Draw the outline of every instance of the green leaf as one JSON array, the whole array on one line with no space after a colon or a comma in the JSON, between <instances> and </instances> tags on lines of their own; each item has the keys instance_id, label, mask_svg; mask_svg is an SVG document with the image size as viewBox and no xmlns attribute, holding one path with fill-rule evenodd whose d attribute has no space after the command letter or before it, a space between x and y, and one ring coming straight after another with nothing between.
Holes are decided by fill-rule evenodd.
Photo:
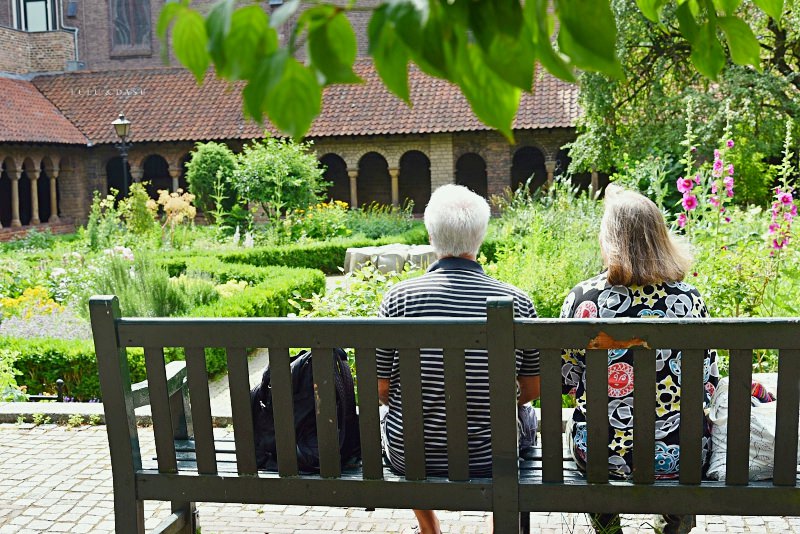
<instances>
[{"instance_id":1,"label":"green leaf","mask_svg":"<svg viewBox=\"0 0 800 534\"><path fill-rule=\"evenodd\" d=\"M753 0L756 5L763 11L771 17L778 22L780 22L782 16L784 5L784 0Z\"/></svg>"},{"instance_id":2,"label":"green leaf","mask_svg":"<svg viewBox=\"0 0 800 534\"><path fill-rule=\"evenodd\" d=\"M231 79L248 79L254 75L263 59L276 51L278 47L278 41L277 32L270 26L268 17L259 5L251 5L236 10L231 17L230 30L224 42L225 55L229 62L230 68L229 74Z\"/></svg>"},{"instance_id":3,"label":"green leaf","mask_svg":"<svg viewBox=\"0 0 800 534\"><path fill-rule=\"evenodd\" d=\"M751 65L761 71L760 60L760 47L758 41L750 28L745 22L738 18L734 17L719 17L718 23L725 35L733 61L740 65Z\"/></svg>"},{"instance_id":4,"label":"green leaf","mask_svg":"<svg viewBox=\"0 0 800 534\"><path fill-rule=\"evenodd\" d=\"M680 31L689 43L693 44L697 41L700 30L700 27L697 23L691 10L690 2L684 2L677 7L676 14L678 19Z\"/></svg>"},{"instance_id":5,"label":"green leaf","mask_svg":"<svg viewBox=\"0 0 800 534\"><path fill-rule=\"evenodd\" d=\"M408 63L410 55L405 45L400 39L393 24L388 18L386 12L388 6L384 5L374 11L368 26L369 44L369 53L373 58L377 72L388 89L411 106L410 94L408 82Z\"/></svg>"},{"instance_id":6,"label":"green leaf","mask_svg":"<svg viewBox=\"0 0 800 534\"><path fill-rule=\"evenodd\" d=\"M167 35L170 26L175 19L183 10L187 9L185 5L181 2L165 2L158 19L156 33L160 40L160 52L162 63L169 63L169 52L170 46L168 42Z\"/></svg>"},{"instance_id":7,"label":"green leaf","mask_svg":"<svg viewBox=\"0 0 800 534\"><path fill-rule=\"evenodd\" d=\"M475 44L469 44L459 57L458 69L459 75L458 84L476 116L484 123L504 134L509 141L513 143L513 136L512 125L518 109L521 94L521 90L502 80L486 65L481 50Z\"/></svg>"},{"instance_id":8,"label":"green leaf","mask_svg":"<svg viewBox=\"0 0 800 534\"><path fill-rule=\"evenodd\" d=\"M602 72L610 77L619 79L624 77L621 65L616 55L616 26L609 2L593 0L561 0L556 3L556 10L560 23L558 40L560 48L572 61L577 66L586 70Z\"/></svg>"},{"instance_id":9,"label":"green leaf","mask_svg":"<svg viewBox=\"0 0 800 534\"><path fill-rule=\"evenodd\" d=\"M309 25L307 45L312 66L322 73L325 84L338 83L358 83L362 81L353 71L353 64L356 58L357 48L356 37L348 19L342 12L338 11L331 17L313 19Z\"/></svg>"},{"instance_id":10,"label":"green leaf","mask_svg":"<svg viewBox=\"0 0 800 534\"><path fill-rule=\"evenodd\" d=\"M474 2L470 4L470 27L483 51L487 65L506 81L528 92L532 90L533 78L536 56L535 42L531 29L524 22L522 7L517 0L504 0L496 2Z\"/></svg>"},{"instance_id":11,"label":"green leaf","mask_svg":"<svg viewBox=\"0 0 800 534\"><path fill-rule=\"evenodd\" d=\"M273 12L270 18L270 23L273 28L278 28L287 22L297 11L300 6L300 0L289 0L286 2Z\"/></svg>"},{"instance_id":12,"label":"green leaf","mask_svg":"<svg viewBox=\"0 0 800 534\"><path fill-rule=\"evenodd\" d=\"M231 19L234 7L234 0L221 0L215 4L205 21L206 29L208 36L208 52L215 65L217 73L222 76L226 76L229 71L228 63L228 59L225 54L224 43L226 37L230 31Z\"/></svg>"},{"instance_id":13,"label":"green leaf","mask_svg":"<svg viewBox=\"0 0 800 534\"><path fill-rule=\"evenodd\" d=\"M313 72L288 54L288 50L280 49L265 60L256 75L250 81L243 92L246 111L260 122L265 111L273 124L296 139L302 137L321 110L322 91Z\"/></svg>"},{"instance_id":14,"label":"green leaf","mask_svg":"<svg viewBox=\"0 0 800 534\"><path fill-rule=\"evenodd\" d=\"M662 9L665 3L665 0L635 0L639 8L646 17L653 22L659 23Z\"/></svg>"},{"instance_id":15,"label":"green leaf","mask_svg":"<svg viewBox=\"0 0 800 534\"><path fill-rule=\"evenodd\" d=\"M442 20L441 11L442 7L437 0L432 0L429 4L428 0L398 0L387 4L386 16L393 25L398 35L419 67L425 72L433 76L449 80L449 66L452 62L452 54L448 54L448 49L452 49L453 45L450 41L455 37L450 28L446 28ZM438 11L431 11L431 7L436 8ZM449 35L450 39L444 37Z\"/></svg>"},{"instance_id":16,"label":"green leaf","mask_svg":"<svg viewBox=\"0 0 800 534\"><path fill-rule=\"evenodd\" d=\"M717 38L715 30L716 26L708 22L700 27L695 40L692 44L691 61L700 73L715 81L725 64L725 54L721 44Z\"/></svg>"},{"instance_id":17,"label":"green leaf","mask_svg":"<svg viewBox=\"0 0 800 534\"><path fill-rule=\"evenodd\" d=\"M189 9L185 9L178 14L173 30L173 42L176 56L194 75L198 82L202 81L209 64L209 57L206 49L208 38L203 17L195 11Z\"/></svg>"},{"instance_id":18,"label":"green leaf","mask_svg":"<svg viewBox=\"0 0 800 534\"><path fill-rule=\"evenodd\" d=\"M743 0L713 0L713 3L716 9L720 11L729 16L734 14L736 10L741 4Z\"/></svg>"},{"instance_id":19,"label":"green leaf","mask_svg":"<svg viewBox=\"0 0 800 534\"><path fill-rule=\"evenodd\" d=\"M527 0L524 5L523 13L526 25L531 32L534 43L534 50L543 67L553 75L565 81L571 82L575 81L574 73L564 56L555 50L552 45L551 37L553 30L552 16L548 10L548 0Z\"/></svg>"}]
</instances>

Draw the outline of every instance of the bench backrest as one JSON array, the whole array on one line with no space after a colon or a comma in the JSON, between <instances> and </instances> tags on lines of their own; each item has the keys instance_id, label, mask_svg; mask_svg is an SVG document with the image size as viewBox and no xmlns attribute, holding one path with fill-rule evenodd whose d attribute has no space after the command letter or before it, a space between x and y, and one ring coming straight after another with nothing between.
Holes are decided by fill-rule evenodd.
<instances>
[{"instance_id":1,"label":"bench backrest","mask_svg":"<svg viewBox=\"0 0 800 534\"><path fill-rule=\"evenodd\" d=\"M431 489L437 506L458 509L492 509L502 517L512 517L519 509L520 493L516 438L515 347L541 349L542 481L547 485L563 483L561 417L561 348L587 348L588 449L605 451L608 437L607 348L634 348L635 413L652 415L634 417L635 486L653 483L655 376L655 348L683 348L682 364L680 485L697 485L700 481L703 375L703 353L706 348L730 349L730 420L741 422L729 427L727 486L747 485L748 468L750 389L753 349L779 349L779 392L775 486L795 486L800 378L800 319L696 320L514 320L510 298L487 302L487 319L306 319L289 318L229 319L121 319L116 297L93 297L90 306L115 479L132 480L141 463L133 409L136 401L123 351L128 347L144 347L159 471L178 473L174 438L184 432L175 413L175 383L168 383L163 353L165 347L185 348L188 386L198 471L202 474L217 474L204 348L223 347L227 353L237 470L243 477L257 474L249 393L247 350L258 347L269 348L275 416L279 477L297 476L288 349L311 346L327 365L314 365L321 478L340 477L333 366L329 365L331 347L355 347L364 480L382 480L375 348L396 346L400 352L404 418L407 481L425 480L419 350L428 347L444 347L449 479L479 486L481 496L470 502L456 490L447 498ZM493 463L492 481L469 481L464 356L465 349L489 349ZM603 485L608 482L607 456L589 454L587 481ZM395 496L393 503L404 506Z\"/></svg>"}]
</instances>

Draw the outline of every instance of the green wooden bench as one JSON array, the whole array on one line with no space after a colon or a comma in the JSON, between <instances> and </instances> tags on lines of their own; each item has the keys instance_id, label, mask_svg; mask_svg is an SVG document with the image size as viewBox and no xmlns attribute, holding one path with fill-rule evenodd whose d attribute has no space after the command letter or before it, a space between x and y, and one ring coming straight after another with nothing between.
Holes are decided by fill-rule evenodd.
<instances>
[{"instance_id":1,"label":"green wooden bench","mask_svg":"<svg viewBox=\"0 0 800 534\"><path fill-rule=\"evenodd\" d=\"M793 515L800 501L797 471L798 407L800 388L800 320L514 320L510 299L488 301L486 319L308 319L286 318L242 319L161 319L121 318L115 296L93 297L90 306L111 455L117 532L144 532L143 500L171 501L173 513L155 532L195 532L194 502L225 502L373 508L411 508L492 511L499 534L525 530L527 511L760 515ZM778 448L774 480L748 483L748 424L730 425L727 482L701 481L700 446L702 422L703 350L708 347L730 350L730 420L748 422L752 349L779 348ZM317 476L297 473L289 367L289 347L312 347L328 361L331 347L355 347L363 463L359 469L342 471L339 458L332 365L315 365L321 471ZM636 348L634 370L637 382L635 432L636 467L631 482L607 480L607 348ZM680 481L653 481L654 446L655 347L683 348ZM492 479L469 479L463 350L479 348L489 349L493 461ZM425 477L423 437L416 429L422 428L419 348L444 347L449 470L448 477ZM585 477L564 455L561 423L560 348L587 348L589 450L605 451L589 457ZM407 474L401 478L384 467L380 449L375 347L398 347L401 352ZM257 347L269 348L278 453L278 473L257 471L248 381L247 349ZM541 453L530 462L517 460L514 346L541 349ZM227 352L234 440L214 440L204 348L225 347ZM157 462L140 455L134 408L146 403L151 407ZM144 347L148 382L132 389L124 348ZM186 365L164 363L164 347L185 347Z\"/></svg>"}]
</instances>

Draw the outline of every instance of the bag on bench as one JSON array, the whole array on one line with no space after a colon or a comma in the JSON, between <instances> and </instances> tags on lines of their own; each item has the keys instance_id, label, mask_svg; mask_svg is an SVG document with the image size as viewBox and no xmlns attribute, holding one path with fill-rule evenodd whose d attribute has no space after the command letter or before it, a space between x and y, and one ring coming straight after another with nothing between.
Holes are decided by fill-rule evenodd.
<instances>
[{"instance_id":1,"label":"bag on bench","mask_svg":"<svg viewBox=\"0 0 800 534\"><path fill-rule=\"evenodd\" d=\"M311 473L319 472L319 456L316 421L312 359L310 350L303 350L291 363L291 371L294 406L294 420L296 437L298 468L301 472ZM356 410L354 382L345 351L339 348L333 350L332 361L334 368L340 454L343 465L351 464L360 457L360 434ZM277 470L277 457L273 411L273 404L270 384L271 374L269 364L263 372L261 383L251 389L251 406L253 414L254 435L258 469Z\"/></svg>"}]
</instances>

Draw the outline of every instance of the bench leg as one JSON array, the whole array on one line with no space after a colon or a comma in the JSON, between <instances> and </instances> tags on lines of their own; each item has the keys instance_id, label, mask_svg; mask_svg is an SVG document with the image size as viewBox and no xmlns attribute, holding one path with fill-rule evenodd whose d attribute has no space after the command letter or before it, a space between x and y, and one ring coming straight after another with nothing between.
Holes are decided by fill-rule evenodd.
<instances>
[{"instance_id":1,"label":"bench leg","mask_svg":"<svg viewBox=\"0 0 800 534\"><path fill-rule=\"evenodd\" d=\"M172 509L173 513L179 513L183 515L187 518L187 521L182 529L178 531L181 534L196 534L197 530L197 511L194 502L176 502L172 501Z\"/></svg>"},{"instance_id":2,"label":"bench leg","mask_svg":"<svg viewBox=\"0 0 800 534\"><path fill-rule=\"evenodd\" d=\"M119 497L115 491L115 530L116 534L144 534L145 530L144 511L144 502L140 500L129 500Z\"/></svg>"},{"instance_id":3,"label":"bench leg","mask_svg":"<svg viewBox=\"0 0 800 534\"><path fill-rule=\"evenodd\" d=\"M520 512L520 530L521 534L530 534L530 512Z\"/></svg>"}]
</instances>

